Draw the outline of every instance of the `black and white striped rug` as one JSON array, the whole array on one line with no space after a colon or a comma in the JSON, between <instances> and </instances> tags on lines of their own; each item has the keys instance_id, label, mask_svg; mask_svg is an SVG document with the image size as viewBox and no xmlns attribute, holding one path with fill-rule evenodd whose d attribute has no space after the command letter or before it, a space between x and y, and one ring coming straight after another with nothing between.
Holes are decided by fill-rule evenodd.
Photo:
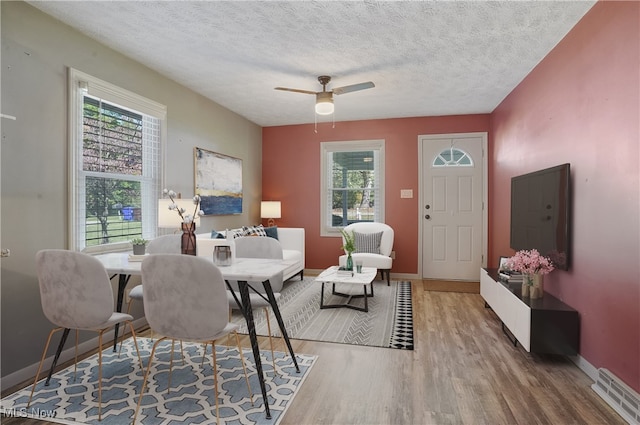
<instances>
[{"instance_id":1,"label":"black and white striped rug","mask_svg":"<svg viewBox=\"0 0 640 425\"><path fill-rule=\"evenodd\" d=\"M364 312L345 308L319 309L320 301L321 283L315 282L313 277L308 277L301 281L295 278L285 283L279 302L281 312L290 338L401 349L413 350L413 325L411 291L411 282L393 281L389 287L385 281L373 281L374 296L367 299L369 312ZM257 334L267 336L267 327L263 311L254 311ZM331 285L325 284L324 304L344 303L344 298L331 295ZM363 293L362 285L337 285L335 290L345 293ZM234 311L233 321L241 325L241 332L247 332L244 320L238 311ZM271 326L273 335L279 335L275 318L271 312ZM364 306L364 299L354 299L351 304Z\"/></svg>"}]
</instances>

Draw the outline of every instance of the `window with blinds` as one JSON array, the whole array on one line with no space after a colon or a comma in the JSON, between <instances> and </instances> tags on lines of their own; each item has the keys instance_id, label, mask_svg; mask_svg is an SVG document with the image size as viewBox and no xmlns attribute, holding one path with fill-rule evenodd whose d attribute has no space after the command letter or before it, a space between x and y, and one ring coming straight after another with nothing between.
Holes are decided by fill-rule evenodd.
<instances>
[{"instance_id":1,"label":"window with blinds","mask_svg":"<svg viewBox=\"0 0 640 425\"><path fill-rule=\"evenodd\" d=\"M126 247L132 238L150 239L156 236L157 222L157 200L161 195L161 160L163 127L166 111L163 106L72 69L70 73L71 85L75 92L72 108L74 135L70 149L75 172L71 183L73 219L70 226L72 233L73 248L88 251L101 251Z\"/></svg>"},{"instance_id":2,"label":"window with blinds","mask_svg":"<svg viewBox=\"0 0 640 425\"><path fill-rule=\"evenodd\" d=\"M322 227L324 235L336 235L339 229L355 222L370 221L384 222L384 202L384 140L374 140L372 141L328 142L322 143L322 178L323 186L321 190L322 196Z\"/></svg>"}]
</instances>

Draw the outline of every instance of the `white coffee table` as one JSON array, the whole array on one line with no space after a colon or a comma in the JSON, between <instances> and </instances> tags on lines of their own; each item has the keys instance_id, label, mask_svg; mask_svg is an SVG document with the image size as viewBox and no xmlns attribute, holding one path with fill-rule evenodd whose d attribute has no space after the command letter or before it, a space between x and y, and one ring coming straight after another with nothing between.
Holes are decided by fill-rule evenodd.
<instances>
[{"instance_id":1,"label":"white coffee table","mask_svg":"<svg viewBox=\"0 0 640 425\"><path fill-rule=\"evenodd\" d=\"M348 308L360 311L368 312L368 298L374 296L373 287L372 283L377 275L378 269L370 267L363 267L361 273L358 273L354 270L352 274L344 275L338 274L338 266L332 266L321 273L314 281L322 283L320 303L320 309L337 308ZM332 283L332 294L338 296L347 298L346 303L340 304L324 304L324 287L325 283ZM342 284L363 285L363 294L347 294L335 291L335 284ZM357 306L351 304L351 300L360 298L364 298L364 308ZM370 285L370 293L367 292L367 285Z\"/></svg>"}]
</instances>

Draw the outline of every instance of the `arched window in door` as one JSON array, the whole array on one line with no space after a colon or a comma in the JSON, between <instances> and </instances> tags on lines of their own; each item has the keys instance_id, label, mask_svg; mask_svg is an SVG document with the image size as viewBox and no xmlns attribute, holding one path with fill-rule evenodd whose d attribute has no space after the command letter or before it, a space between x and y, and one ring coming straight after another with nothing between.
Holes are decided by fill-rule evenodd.
<instances>
[{"instance_id":1,"label":"arched window in door","mask_svg":"<svg viewBox=\"0 0 640 425\"><path fill-rule=\"evenodd\" d=\"M432 164L433 167L445 167L456 166L473 167L473 160L469 154L462 150L454 147L450 147L440 152L435 158Z\"/></svg>"}]
</instances>

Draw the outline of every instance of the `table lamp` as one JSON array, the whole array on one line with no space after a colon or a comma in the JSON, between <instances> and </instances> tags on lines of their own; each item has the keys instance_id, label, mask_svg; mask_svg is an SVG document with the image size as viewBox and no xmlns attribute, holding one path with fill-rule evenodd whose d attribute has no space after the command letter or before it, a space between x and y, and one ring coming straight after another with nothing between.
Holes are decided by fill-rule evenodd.
<instances>
[{"instance_id":1,"label":"table lamp","mask_svg":"<svg viewBox=\"0 0 640 425\"><path fill-rule=\"evenodd\" d=\"M261 201L261 218L266 218L269 219L267 223L269 227L276 225L275 224L274 218L281 218L281 201Z\"/></svg>"}]
</instances>

